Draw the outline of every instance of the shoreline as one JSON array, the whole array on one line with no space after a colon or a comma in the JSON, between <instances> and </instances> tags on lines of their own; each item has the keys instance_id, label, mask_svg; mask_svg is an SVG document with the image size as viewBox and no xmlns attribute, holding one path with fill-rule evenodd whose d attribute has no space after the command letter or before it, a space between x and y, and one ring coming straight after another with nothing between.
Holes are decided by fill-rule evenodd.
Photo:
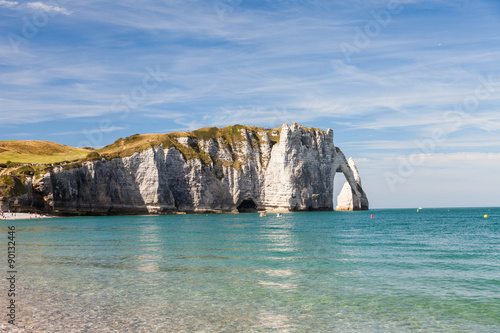
<instances>
[{"instance_id":1,"label":"shoreline","mask_svg":"<svg viewBox=\"0 0 500 333\"><path fill-rule=\"evenodd\" d=\"M309 212L307 211L300 211L278 210L273 210L249 212L227 211L182 211L172 212L165 214L115 214L77 215L79 214L71 215L48 215L36 213L24 212L4 212L2 216L0 212L0 221L9 220L22 220L37 219L35 220L52 218L75 217L98 217L121 216L156 216L179 215L221 215L230 214L239 215L237 214L249 215L265 213L269 217L274 216L279 213L284 214L303 212ZM323 211L326 212L334 212L333 210L331 211Z\"/></svg>"},{"instance_id":2,"label":"shoreline","mask_svg":"<svg viewBox=\"0 0 500 333\"><path fill-rule=\"evenodd\" d=\"M3 215L0 215L0 220L14 220L35 219L41 219L54 218L57 216L39 214L35 213L21 213L13 212L15 213L4 212Z\"/></svg>"}]
</instances>

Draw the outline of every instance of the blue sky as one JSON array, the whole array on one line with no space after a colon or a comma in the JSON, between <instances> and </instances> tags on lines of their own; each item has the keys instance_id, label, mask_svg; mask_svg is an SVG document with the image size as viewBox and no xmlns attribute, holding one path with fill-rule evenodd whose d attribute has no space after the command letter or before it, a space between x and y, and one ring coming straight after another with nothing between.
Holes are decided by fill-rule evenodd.
<instances>
[{"instance_id":1,"label":"blue sky","mask_svg":"<svg viewBox=\"0 0 500 333\"><path fill-rule=\"evenodd\" d=\"M400 0L307 1L303 0L127 1L16 1L0 0L0 140L48 140L74 146L103 146L130 134L168 132L210 126L224 126L237 123L269 127L293 122L335 131L335 144L355 159L372 207L500 206L500 1Z\"/></svg>"}]
</instances>

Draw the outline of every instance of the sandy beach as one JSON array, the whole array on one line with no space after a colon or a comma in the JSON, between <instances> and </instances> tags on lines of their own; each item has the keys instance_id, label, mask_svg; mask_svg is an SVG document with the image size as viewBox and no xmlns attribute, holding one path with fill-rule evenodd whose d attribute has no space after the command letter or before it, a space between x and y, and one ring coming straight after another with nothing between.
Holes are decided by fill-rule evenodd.
<instances>
[{"instance_id":1,"label":"sandy beach","mask_svg":"<svg viewBox=\"0 0 500 333\"><path fill-rule=\"evenodd\" d=\"M4 212L2 216L2 214L0 214L0 220L11 220L30 219L38 219L53 218L54 216L40 214L30 213L12 213Z\"/></svg>"}]
</instances>

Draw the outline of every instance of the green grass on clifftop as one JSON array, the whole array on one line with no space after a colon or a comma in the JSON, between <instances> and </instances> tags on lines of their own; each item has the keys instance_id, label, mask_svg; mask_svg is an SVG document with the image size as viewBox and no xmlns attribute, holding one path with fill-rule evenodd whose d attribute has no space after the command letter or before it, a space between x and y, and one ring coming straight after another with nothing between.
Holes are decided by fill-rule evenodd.
<instances>
[{"instance_id":1,"label":"green grass on clifftop","mask_svg":"<svg viewBox=\"0 0 500 333\"><path fill-rule=\"evenodd\" d=\"M190 138L194 141L208 141L212 139L220 142L230 150L239 142L245 140L242 134L242 130L246 130L252 134L250 139L257 145L261 139L262 133L267 132L273 144L279 141L279 135L272 135L280 132L276 130L265 129L258 127L239 125L235 125L222 128L213 127L209 127L187 132L175 132L167 134L136 134L126 138L121 138L117 140L112 144L97 151L103 157L107 159L130 156L137 152L141 152L152 147L158 148L161 143L164 149L168 149L175 146L187 160L197 158L206 163L213 162L217 163L214 158L200 148L198 144L184 145L177 140L180 138Z\"/></svg>"},{"instance_id":2,"label":"green grass on clifftop","mask_svg":"<svg viewBox=\"0 0 500 333\"><path fill-rule=\"evenodd\" d=\"M58 162L75 160L83 158L89 154L90 150L71 147L47 141L0 141L0 163L12 162L25 164L29 163L42 164L49 164Z\"/></svg>"}]
</instances>

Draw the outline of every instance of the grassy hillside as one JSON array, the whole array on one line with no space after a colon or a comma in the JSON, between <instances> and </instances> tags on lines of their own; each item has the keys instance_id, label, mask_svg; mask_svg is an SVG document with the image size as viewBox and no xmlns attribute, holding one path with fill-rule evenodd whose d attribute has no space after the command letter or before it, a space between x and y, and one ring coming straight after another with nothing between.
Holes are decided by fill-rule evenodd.
<instances>
[{"instance_id":1,"label":"grassy hillside","mask_svg":"<svg viewBox=\"0 0 500 333\"><path fill-rule=\"evenodd\" d=\"M71 147L51 142L43 141L0 141L0 163L6 163L9 161L17 163L27 163L48 164L66 161L70 161L84 158L89 154L90 150Z\"/></svg>"}]
</instances>

